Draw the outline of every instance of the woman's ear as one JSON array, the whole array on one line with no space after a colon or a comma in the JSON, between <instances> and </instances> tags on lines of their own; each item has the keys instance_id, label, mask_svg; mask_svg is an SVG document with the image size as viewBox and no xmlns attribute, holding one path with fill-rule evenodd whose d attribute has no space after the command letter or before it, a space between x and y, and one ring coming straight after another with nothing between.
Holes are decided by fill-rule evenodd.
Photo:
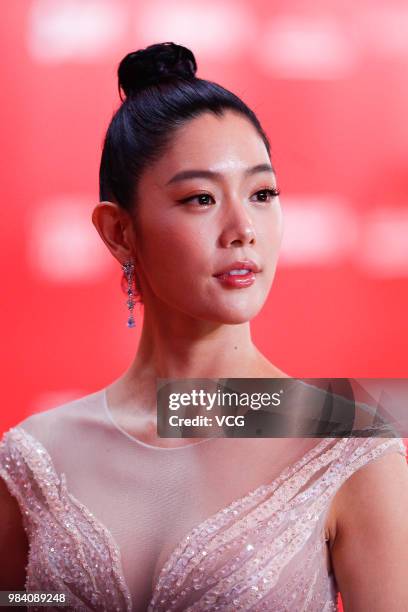
<instances>
[{"instance_id":1,"label":"woman's ear","mask_svg":"<svg viewBox=\"0 0 408 612\"><path fill-rule=\"evenodd\" d=\"M127 260L135 258L134 239L134 232L132 222L129 213L117 204L109 201L102 201L97 204L92 213L92 221L96 229L104 242L114 257L122 264Z\"/></svg>"}]
</instances>

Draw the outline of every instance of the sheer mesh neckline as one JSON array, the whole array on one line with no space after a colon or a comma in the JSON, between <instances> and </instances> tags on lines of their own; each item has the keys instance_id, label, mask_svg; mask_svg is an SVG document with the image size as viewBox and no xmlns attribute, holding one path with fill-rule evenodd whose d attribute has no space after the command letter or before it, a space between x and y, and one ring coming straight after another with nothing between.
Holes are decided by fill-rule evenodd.
<instances>
[{"instance_id":1,"label":"sheer mesh neckline","mask_svg":"<svg viewBox=\"0 0 408 612\"><path fill-rule=\"evenodd\" d=\"M177 451L186 450L200 445L204 443L207 443L214 439L223 438L223 436L212 436L196 442L177 447L161 447L149 444L141 440L130 434L119 425L114 419L110 409L107 394L107 387L101 390L104 408L104 412L108 420L119 433L123 435L135 444L153 451ZM294 386L301 384L311 387L311 385L295 378Z\"/></svg>"},{"instance_id":2,"label":"sheer mesh neckline","mask_svg":"<svg viewBox=\"0 0 408 612\"><path fill-rule=\"evenodd\" d=\"M148 449L155 451L178 451L188 449L202 444L211 441L217 437L212 437L206 438L197 442L192 443L177 447L161 447L154 445L149 444L141 440L130 434L119 425L114 419L109 407L107 395L107 390L105 387L101 392L102 394L105 414L110 422L117 431L122 434L129 439L134 443Z\"/></svg>"}]
</instances>

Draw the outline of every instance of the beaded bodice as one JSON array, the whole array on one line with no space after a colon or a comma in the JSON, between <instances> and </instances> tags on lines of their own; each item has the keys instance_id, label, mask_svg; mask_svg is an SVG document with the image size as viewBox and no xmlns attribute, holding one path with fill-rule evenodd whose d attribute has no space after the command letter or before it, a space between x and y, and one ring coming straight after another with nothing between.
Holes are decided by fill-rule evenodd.
<instances>
[{"instance_id":1,"label":"beaded bodice","mask_svg":"<svg viewBox=\"0 0 408 612\"><path fill-rule=\"evenodd\" d=\"M128 516L128 530L122 533L115 525L123 516L120 511L130 496L125 479L119 482L112 507L116 512L103 513L102 506L86 504L70 491L62 463L67 467L70 482L74 482L73 462L52 459L45 445L32 433L52 424L51 416L63 420L69 406L72 414L82 406L79 399L65 407L37 415L30 425L30 420L7 431L0 444L0 474L19 503L30 546L26 575L26 590L57 591L67 594L68 610L149 611L298 611L316 612L337 610L337 591L335 578L326 564L327 547L324 526L331 499L342 483L363 465L388 452L407 453L401 438L325 438L320 440L298 459L269 481L209 514L202 520L190 518L201 514L185 514L183 536L164 558L162 565L156 563L160 547L150 550L137 534L139 521L146 541L155 541L154 525L136 513ZM109 448L109 423L103 431L104 448L93 441L100 469L116 447ZM151 564L153 580L146 586L150 594L147 601L138 582L142 570L141 561L149 565L151 557L156 562ZM177 532L176 518L171 513L172 497L168 497L168 507L161 507L161 516L168 517ZM95 407L102 397L99 392L87 397L87 408ZM195 508L192 496L178 506L180 514L185 506ZM141 466L146 449L138 447ZM94 464L89 460L89 487ZM163 532L157 523L158 540L163 539ZM163 466L169 464L172 454L168 452ZM87 465L81 463L81 473L86 475ZM123 436L115 439L123 445L126 440ZM200 452L208 452L208 445L202 445ZM106 470L106 480L110 482L111 471ZM155 491L155 502L160 502L159 492ZM90 420L84 420L81 426L86 429ZM110 523L100 517L112 516ZM65 431L73 425L65 421ZM147 452L146 460L156 460ZM122 491L122 499L117 499L117 491ZM140 498L144 491L139 480ZM121 464L121 472L126 472L125 464ZM53 450L59 446L49 442Z\"/></svg>"}]
</instances>

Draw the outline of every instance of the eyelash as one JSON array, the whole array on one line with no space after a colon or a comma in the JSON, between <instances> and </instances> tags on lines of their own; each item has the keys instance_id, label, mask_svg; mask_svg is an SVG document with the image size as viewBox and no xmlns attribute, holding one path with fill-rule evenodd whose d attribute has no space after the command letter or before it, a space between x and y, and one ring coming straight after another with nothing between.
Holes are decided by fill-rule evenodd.
<instances>
[{"instance_id":1,"label":"eyelash","mask_svg":"<svg viewBox=\"0 0 408 612\"><path fill-rule=\"evenodd\" d=\"M280 189L276 188L265 188L256 192L254 195L256 195L260 193L266 193L270 195L272 197L276 197L281 194ZM193 200L197 198L199 198L203 196L210 197L212 197L208 195L210 194L203 193L181 200L181 203L188 203ZM209 202L204 204L198 204L199 208L200 207L210 206ZM260 203L264 203L266 202L262 202Z\"/></svg>"}]
</instances>

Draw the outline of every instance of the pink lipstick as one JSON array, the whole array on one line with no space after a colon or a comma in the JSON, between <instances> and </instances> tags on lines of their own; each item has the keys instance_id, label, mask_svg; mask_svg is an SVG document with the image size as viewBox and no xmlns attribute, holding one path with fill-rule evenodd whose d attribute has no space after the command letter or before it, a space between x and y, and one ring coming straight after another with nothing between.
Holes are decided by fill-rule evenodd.
<instances>
[{"instance_id":1,"label":"pink lipstick","mask_svg":"<svg viewBox=\"0 0 408 612\"><path fill-rule=\"evenodd\" d=\"M213 275L223 284L235 288L243 288L251 286L255 281L255 276L260 270L259 266L253 260L238 260L226 266Z\"/></svg>"}]
</instances>

